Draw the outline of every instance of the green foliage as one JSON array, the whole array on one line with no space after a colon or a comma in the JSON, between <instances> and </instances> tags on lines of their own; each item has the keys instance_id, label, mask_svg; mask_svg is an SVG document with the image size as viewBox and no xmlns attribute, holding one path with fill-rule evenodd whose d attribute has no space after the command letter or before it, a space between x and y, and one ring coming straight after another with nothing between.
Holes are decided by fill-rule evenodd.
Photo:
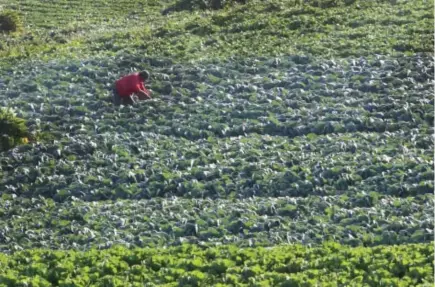
<instances>
[{"instance_id":1,"label":"green foliage","mask_svg":"<svg viewBox=\"0 0 435 287\"><path fill-rule=\"evenodd\" d=\"M344 5L351 5L359 1L357 0L309 0L297 1L298 0L294 1L297 3L297 2L301 3L302 1L305 5L309 5L315 7L325 8L329 8L336 7Z\"/></svg>"},{"instance_id":2,"label":"green foliage","mask_svg":"<svg viewBox=\"0 0 435 287\"><path fill-rule=\"evenodd\" d=\"M187 11L204 10L208 9L215 10L221 9L227 6L238 4L245 4L250 0L179 0L170 7L164 10L164 15L170 11L180 11L189 10Z\"/></svg>"},{"instance_id":3,"label":"green foliage","mask_svg":"<svg viewBox=\"0 0 435 287\"><path fill-rule=\"evenodd\" d=\"M4 7L22 12L29 27L25 34L10 36L3 32L0 36L0 97L4 106L18 106L37 144L19 146L12 152L0 154L0 253L0 275L0 286L337 286L390 286L433 285L433 182L433 28L432 1L293 0L245 1L178 1L181 11L167 16L160 13L171 1L118 0L68 1L68 14L63 1L6 0ZM144 69L150 70L154 99L137 105L114 107L110 101L112 83L122 74ZM6 140L8 148L18 142Z\"/></svg>"},{"instance_id":4,"label":"green foliage","mask_svg":"<svg viewBox=\"0 0 435 287\"><path fill-rule=\"evenodd\" d=\"M18 117L16 115L12 110L4 108L0 109L0 132L1 136L0 147L0 151L4 151L10 149L19 144L27 143L29 134L26 124L25 120Z\"/></svg>"},{"instance_id":5,"label":"green foliage","mask_svg":"<svg viewBox=\"0 0 435 287\"><path fill-rule=\"evenodd\" d=\"M244 59L236 58L223 62L186 63L182 65L133 54L120 53L116 56L82 61L70 60L49 63L34 61L30 67L25 63L0 73L7 84L6 94L8 106L19 106L22 114L33 115L28 120L29 129L37 131L46 144L30 149L20 149L20 158L6 159L9 165L28 169L27 182L23 182L20 173L6 173L2 181L24 197L41 196L67 202L71 196L85 200L126 199L147 199L151 197L220 198L333 196L339 193L348 195L361 207L375 206L379 196L412 196L429 193L433 184L430 174L433 170L430 153L434 146L431 140L431 122L419 115L430 113L431 101L430 85L433 63L429 57L422 55L396 57L380 56L334 60L322 60L306 56ZM123 62L133 62L145 68L151 68L155 79L149 84L159 87L155 99L134 106L114 109L110 103L101 100L96 95L110 96L110 85L118 76L113 73ZM370 75L377 75L381 88L366 92L373 81ZM19 75L24 68L32 74L24 86ZM283 216L295 217L301 210L293 211L289 209L277 211ZM34 166L42 154L51 159ZM390 81L390 76L401 80L399 85ZM80 181L71 170L81 171ZM64 177L50 177L54 170ZM359 82L349 81L349 77L358 76ZM403 89L408 96L403 98Z\"/></svg>"},{"instance_id":6,"label":"green foliage","mask_svg":"<svg viewBox=\"0 0 435 287\"><path fill-rule=\"evenodd\" d=\"M150 284L164 284L168 286L202 286L206 285L225 286L220 284L242 285L251 282L257 282L257 286L291 286L309 282L314 282L323 286L335 286L336 282L345 285L359 284L372 286L384 281L394 285L400 282L413 282L417 284L428 284L433 283L432 275L434 271L432 261L434 255L433 244L427 244L369 248L353 248L337 245L333 248L328 245L310 248L299 245L287 246L277 246L268 249L258 248L234 248L234 246L211 247L205 249L190 245L184 245L179 247L130 249L116 247L106 250L91 250L86 252L74 251L57 251L43 250L23 251L2 257L0 284L13 287L27 282L33 286L86 286L91 284L95 286L138 286L146 281ZM182 263L190 260L197 261L196 265ZM208 258L209 253L216 253L218 258ZM156 258L161 258L159 267L155 266ZM244 262L240 258L250 258ZM28 264L22 264L23 259Z\"/></svg>"},{"instance_id":7,"label":"green foliage","mask_svg":"<svg viewBox=\"0 0 435 287\"><path fill-rule=\"evenodd\" d=\"M51 199L38 198L34 196L30 199L4 194L0 203L0 230L9 230L0 248L0 252L9 252L17 248L29 249L41 247L64 248L79 248L104 247L118 240L121 231L123 243L130 246L145 246L152 243L163 245L172 245L181 242L200 242L204 245L223 244L230 240L239 246L272 246L276 244L289 243L321 244L324 240L334 240L343 244L355 246L375 246L389 244L425 243L433 240L433 218L430 208L425 207L426 202L432 201L434 197L428 194L419 198L399 199L394 196L381 196L376 203L371 195L356 194L347 196L313 196L294 198L270 198L240 199L236 202L226 199L174 199L154 198L146 200L118 200L114 202L86 202L76 199L70 201L71 196L79 195L74 186L69 189L63 187L54 196L55 201L61 198L66 202L58 203ZM36 172L18 168L14 171L21 178L20 191L32 194L29 178L38 176ZM229 267L226 262L216 261L216 265L211 266L209 271L218 273ZM75 168L65 170L58 167L57 171L65 175L78 173ZM125 190L134 194L142 192L136 183ZM91 182L89 178L84 179L84 184L97 185L102 178L97 176ZM38 175L44 183L51 184L44 175ZM413 222L407 222L407 218L412 218ZM197 265L196 261L188 264Z\"/></svg>"},{"instance_id":8,"label":"green foliage","mask_svg":"<svg viewBox=\"0 0 435 287\"><path fill-rule=\"evenodd\" d=\"M432 53L433 37L432 16L425 11L433 10L433 3L429 1L406 2L401 0L394 4L387 1L342 1L249 1L244 5L236 5L211 12L175 13L168 17L160 15L159 8L163 10L167 2L148 2L144 4L138 0L130 1L125 0L111 1L95 0L79 6L75 1L70 6L70 12L59 17L44 17L42 10L55 15L64 8L57 2L44 2L39 9L32 9L34 3L22 6L21 11L26 14L26 21L31 22L34 27L28 34L16 39L0 36L0 54L5 65L13 65L13 60L43 58L79 58L83 56L92 57L94 53L111 56L118 51L138 51L142 55L153 55L159 58L168 57L177 60L227 59L232 56L246 57L297 54L308 54L328 58L332 57L365 56L375 54L389 54L425 52ZM190 1L187 3L203 3L198 6L207 6L208 1ZM320 8L330 2L333 7ZM169 21L173 27L166 32ZM17 8L12 4L8 4L6 8ZM90 27L100 26L99 32ZM142 23L153 23L148 25Z\"/></svg>"},{"instance_id":9,"label":"green foliage","mask_svg":"<svg viewBox=\"0 0 435 287\"><path fill-rule=\"evenodd\" d=\"M22 31L23 27L23 23L21 18L18 12L11 10L0 10L0 32L7 33L14 33Z\"/></svg>"}]
</instances>

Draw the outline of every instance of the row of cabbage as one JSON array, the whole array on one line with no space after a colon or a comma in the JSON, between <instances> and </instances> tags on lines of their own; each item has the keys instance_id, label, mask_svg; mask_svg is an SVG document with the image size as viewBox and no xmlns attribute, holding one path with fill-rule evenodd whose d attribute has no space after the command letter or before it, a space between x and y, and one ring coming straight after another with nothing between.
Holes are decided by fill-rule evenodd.
<instances>
[{"instance_id":1,"label":"row of cabbage","mask_svg":"<svg viewBox=\"0 0 435 287\"><path fill-rule=\"evenodd\" d=\"M184 243L193 243L205 246L213 246L221 244L236 244L240 246L272 246L276 244L319 244L329 240L352 246L369 246L433 242L433 197L428 195L411 198L400 198L380 195L374 192L367 194L363 192L352 197L344 195L336 196L297 198L288 197L272 198L249 198L241 200L211 199L199 199L195 200L175 198L169 199L155 198L150 200L105 202L84 202L76 199L63 203L56 203L50 199L38 198L28 199L4 197L0 204L0 251L9 253L25 249L38 248L87 250L93 248L106 249L119 244L131 247L141 247L177 245Z\"/></svg>"},{"instance_id":2,"label":"row of cabbage","mask_svg":"<svg viewBox=\"0 0 435 287\"><path fill-rule=\"evenodd\" d=\"M115 247L104 251L92 250L87 252L67 251L35 250L19 252L9 256L0 255L0 285L9 287L28 286L148 286L162 285L167 286L317 286L397 286L433 286L433 262L434 250L432 244L416 244L398 246L369 248L365 247L351 248L334 243L328 243L318 247L308 248L300 245L286 246L277 246L270 248L239 248L232 245L210 248L203 248L191 245L169 248L147 248L130 250L123 247Z\"/></svg>"},{"instance_id":3,"label":"row of cabbage","mask_svg":"<svg viewBox=\"0 0 435 287\"><path fill-rule=\"evenodd\" d=\"M378 56L370 58L318 61L305 57L289 57L270 60L258 59L198 65L172 65L170 61L140 58L136 56L65 63L32 64L25 72L19 67L3 72L0 87L5 92L0 100L4 106L19 106L22 117L29 119L30 130L51 133L55 141L21 147L2 155L2 181L7 193L29 197L40 195L62 201L72 196L88 200L118 198L150 198L155 196L218 197L333 195L339 193L375 192L399 196L410 196L432 192L433 186L433 140L433 99L431 93L433 70L433 60L421 55L412 57L392 58ZM111 103L111 85L118 75L127 72L129 68L151 68L156 99L137 106L116 108Z\"/></svg>"}]
</instances>

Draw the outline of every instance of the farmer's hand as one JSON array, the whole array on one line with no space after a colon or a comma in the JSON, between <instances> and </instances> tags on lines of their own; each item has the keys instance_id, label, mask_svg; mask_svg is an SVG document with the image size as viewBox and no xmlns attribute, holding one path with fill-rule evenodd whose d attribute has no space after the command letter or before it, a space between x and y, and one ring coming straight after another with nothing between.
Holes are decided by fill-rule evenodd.
<instances>
[{"instance_id":1,"label":"farmer's hand","mask_svg":"<svg viewBox=\"0 0 435 287\"><path fill-rule=\"evenodd\" d=\"M140 100L152 99L151 98L151 97L144 92L142 91L138 92L137 94Z\"/></svg>"},{"instance_id":2,"label":"farmer's hand","mask_svg":"<svg viewBox=\"0 0 435 287\"><path fill-rule=\"evenodd\" d=\"M134 105L135 104L138 102L138 96L137 96L133 94L134 95L130 95L130 98Z\"/></svg>"}]
</instances>

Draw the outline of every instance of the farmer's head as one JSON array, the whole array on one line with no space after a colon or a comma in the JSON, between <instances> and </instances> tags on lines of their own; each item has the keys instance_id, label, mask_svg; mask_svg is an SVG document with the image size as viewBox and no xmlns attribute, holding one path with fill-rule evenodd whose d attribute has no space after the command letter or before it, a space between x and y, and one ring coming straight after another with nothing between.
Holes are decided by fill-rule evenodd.
<instances>
[{"instance_id":1,"label":"farmer's head","mask_svg":"<svg viewBox=\"0 0 435 287\"><path fill-rule=\"evenodd\" d=\"M148 71L146 70L142 70L144 71L139 72L139 77L140 75L141 79L145 81L149 79L150 75Z\"/></svg>"}]
</instances>

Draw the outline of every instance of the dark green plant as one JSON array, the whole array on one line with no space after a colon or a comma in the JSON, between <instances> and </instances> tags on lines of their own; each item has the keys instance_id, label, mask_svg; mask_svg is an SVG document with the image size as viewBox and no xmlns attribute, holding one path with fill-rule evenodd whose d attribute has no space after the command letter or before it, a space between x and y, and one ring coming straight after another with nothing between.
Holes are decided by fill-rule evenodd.
<instances>
[{"instance_id":1,"label":"dark green plant","mask_svg":"<svg viewBox=\"0 0 435 287\"><path fill-rule=\"evenodd\" d=\"M23 27L23 23L21 18L17 11L10 10L6 10L1 12L0 13L0 32L9 33L19 32L22 31Z\"/></svg>"},{"instance_id":2,"label":"dark green plant","mask_svg":"<svg viewBox=\"0 0 435 287\"><path fill-rule=\"evenodd\" d=\"M27 137L29 136L28 128L27 128L25 120L17 117L13 111L6 109L2 109L0 112L0 132L1 136L0 145L0 151L4 151L14 147L18 144L22 143L26 143L28 141Z\"/></svg>"},{"instance_id":3,"label":"dark green plant","mask_svg":"<svg viewBox=\"0 0 435 287\"><path fill-rule=\"evenodd\" d=\"M173 6L165 10L166 12L171 11L181 11L208 10L206 9L214 10L218 10L230 5L239 4L245 4L250 0L178 0Z\"/></svg>"}]
</instances>

